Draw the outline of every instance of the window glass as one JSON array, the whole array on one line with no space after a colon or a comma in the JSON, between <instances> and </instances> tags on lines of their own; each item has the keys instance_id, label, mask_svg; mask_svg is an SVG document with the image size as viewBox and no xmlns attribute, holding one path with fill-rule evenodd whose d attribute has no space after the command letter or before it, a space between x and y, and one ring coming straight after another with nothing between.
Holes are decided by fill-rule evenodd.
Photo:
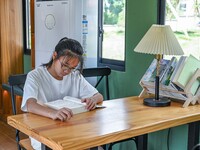
<instances>
[{"instance_id":1,"label":"window glass","mask_svg":"<svg viewBox=\"0 0 200 150\"><path fill-rule=\"evenodd\" d=\"M165 24L170 25L176 36L185 54L185 55L189 56L191 54L197 58L200 59L200 0L167 0L166 3L166 7Z\"/></svg>"},{"instance_id":2,"label":"window glass","mask_svg":"<svg viewBox=\"0 0 200 150\"><path fill-rule=\"evenodd\" d=\"M125 0L103 0L103 28L104 34L103 34L102 53L102 58L107 59L115 60L124 61L125 57L124 54L125 56Z\"/></svg>"}]
</instances>

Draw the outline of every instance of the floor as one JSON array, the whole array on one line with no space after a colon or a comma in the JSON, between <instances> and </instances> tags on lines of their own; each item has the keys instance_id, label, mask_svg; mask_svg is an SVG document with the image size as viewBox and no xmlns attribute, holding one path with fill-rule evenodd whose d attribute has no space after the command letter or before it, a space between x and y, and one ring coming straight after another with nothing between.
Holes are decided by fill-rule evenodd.
<instances>
[{"instance_id":1,"label":"floor","mask_svg":"<svg viewBox=\"0 0 200 150\"><path fill-rule=\"evenodd\" d=\"M17 145L15 139L15 129L10 126L4 122L2 121L0 121L0 135L1 133L0 138L0 150L17 150ZM20 138L21 137L24 138L28 136L26 136L21 134Z\"/></svg>"}]
</instances>

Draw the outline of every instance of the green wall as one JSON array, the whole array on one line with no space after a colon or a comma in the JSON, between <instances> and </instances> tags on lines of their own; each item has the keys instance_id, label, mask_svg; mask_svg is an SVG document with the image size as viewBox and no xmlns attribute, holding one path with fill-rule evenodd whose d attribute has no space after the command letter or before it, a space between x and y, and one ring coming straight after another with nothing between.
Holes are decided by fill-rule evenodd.
<instances>
[{"instance_id":1,"label":"green wall","mask_svg":"<svg viewBox=\"0 0 200 150\"><path fill-rule=\"evenodd\" d=\"M148 67L154 57L155 56L136 53L133 50L134 48L152 24L156 23L157 17L157 0L127 0L126 33L126 42L125 46L126 54L126 68L125 72L113 71L112 72L109 78L110 93L111 99L125 97L129 96L138 95L142 90L139 84L140 79ZM169 145L170 150L187 150L187 125L182 126L176 127L171 129L169 141ZM148 150L167 150L167 141L168 129L148 134ZM134 142L124 142L124 143L113 146L115 150L136 150ZM31 70L31 60L30 56L24 55L24 69L25 73ZM100 92L104 93L101 85Z\"/></svg>"},{"instance_id":2,"label":"green wall","mask_svg":"<svg viewBox=\"0 0 200 150\"><path fill-rule=\"evenodd\" d=\"M111 98L117 98L135 95L139 94L141 90L141 87L139 86L139 82L141 78L154 56L150 55L146 55L138 53L135 53L133 50L134 48L149 28L153 23L156 23L157 17L156 18L157 10L156 11L157 4L156 0L148 0L150 1L142 0L127 0L126 15L126 37L125 35L126 42L125 46L126 54L126 61L125 72L113 71L112 70L112 74L110 78L110 89ZM118 88L115 87L120 87Z\"/></svg>"},{"instance_id":3,"label":"green wall","mask_svg":"<svg viewBox=\"0 0 200 150\"><path fill-rule=\"evenodd\" d=\"M24 55L24 73L28 73L31 69L31 56L29 55Z\"/></svg>"}]
</instances>

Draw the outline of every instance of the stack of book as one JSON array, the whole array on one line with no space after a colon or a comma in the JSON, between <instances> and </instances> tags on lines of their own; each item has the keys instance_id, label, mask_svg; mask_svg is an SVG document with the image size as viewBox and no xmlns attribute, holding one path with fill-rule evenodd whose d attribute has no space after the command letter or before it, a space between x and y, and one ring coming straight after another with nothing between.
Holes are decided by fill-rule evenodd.
<instances>
[{"instance_id":1,"label":"stack of book","mask_svg":"<svg viewBox=\"0 0 200 150\"><path fill-rule=\"evenodd\" d=\"M190 99L194 97L198 100L200 101L200 74L199 76L200 68L200 60L191 55L189 56L181 56L179 60L175 57L174 57L170 60L163 59L159 62L160 66L159 70L160 84L160 96L170 97L172 98L181 100L186 101L190 98ZM156 66L157 61L158 60L154 59L140 81L140 85L144 88L143 92L151 93L154 94L155 92L155 86ZM195 74L195 78L194 80L194 76Z\"/></svg>"}]
</instances>

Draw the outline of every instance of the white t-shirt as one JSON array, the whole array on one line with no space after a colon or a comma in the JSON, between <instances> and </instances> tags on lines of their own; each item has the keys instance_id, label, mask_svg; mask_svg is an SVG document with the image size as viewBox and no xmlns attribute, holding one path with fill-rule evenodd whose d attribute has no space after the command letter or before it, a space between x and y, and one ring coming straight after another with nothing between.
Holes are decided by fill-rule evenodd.
<instances>
[{"instance_id":1,"label":"white t-shirt","mask_svg":"<svg viewBox=\"0 0 200 150\"><path fill-rule=\"evenodd\" d=\"M70 74L63 77L63 80L58 80L56 79L48 72L46 67L41 66L37 68L28 73L24 88L23 98L21 108L23 111L27 111L26 103L29 98L34 98L38 101L37 102L41 104L59 99L63 99L65 96L69 96L79 98L85 98L90 97L97 93L98 91L92 85L88 83L85 79L78 71L70 73Z\"/></svg>"},{"instance_id":2,"label":"white t-shirt","mask_svg":"<svg viewBox=\"0 0 200 150\"><path fill-rule=\"evenodd\" d=\"M70 74L63 77L63 80L58 80L53 77L48 71L46 67L41 66L37 68L28 73L24 88L23 98L22 102L21 109L26 112L27 108L26 103L29 98L35 98L39 104L41 104L59 99L63 99L63 97L68 96L79 98L85 98L90 97L99 92L92 85L88 83L82 75L77 71L70 73ZM31 143L33 147L33 148L38 150L41 149L41 144L35 140L34 141L31 137Z\"/></svg>"}]
</instances>

